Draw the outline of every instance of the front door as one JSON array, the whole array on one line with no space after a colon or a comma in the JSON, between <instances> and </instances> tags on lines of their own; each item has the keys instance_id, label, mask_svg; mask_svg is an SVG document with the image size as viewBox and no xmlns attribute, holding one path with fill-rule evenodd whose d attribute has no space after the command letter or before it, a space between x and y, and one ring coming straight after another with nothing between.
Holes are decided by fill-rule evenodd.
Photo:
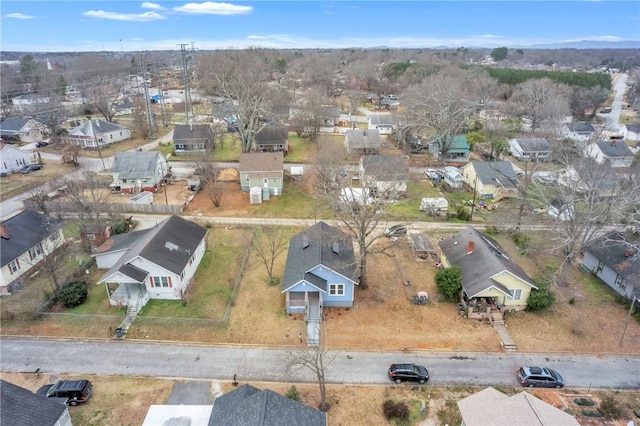
<instances>
[{"instance_id":1,"label":"front door","mask_svg":"<svg viewBox=\"0 0 640 426\"><path fill-rule=\"evenodd\" d=\"M268 182L268 178L263 178L263 186L264 188L268 188L269 187Z\"/></svg>"}]
</instances>

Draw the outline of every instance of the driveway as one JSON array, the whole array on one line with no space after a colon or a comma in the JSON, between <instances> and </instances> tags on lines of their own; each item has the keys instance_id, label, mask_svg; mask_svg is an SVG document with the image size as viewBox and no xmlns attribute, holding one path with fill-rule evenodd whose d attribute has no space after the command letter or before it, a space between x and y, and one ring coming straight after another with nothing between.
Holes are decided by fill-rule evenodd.
<instances>
[{"instance_id":1,"label":"driveway","mask_svg":"<svg viewBox=\"0 0 640 426\"><path fill-rule=\"evenodd\" d=\"M184 380L213 379L230 381L236 373L238 381L316 382L314 374L306 370L289 371L286 367L290 354L302 349L290 348L212 346L105 340L98 341L3 338L0 342L2 371L14 373L40 371L53 374L88 374L125 375L180 378ZM333 359L325 373L327 382L335 384L369 384L382 385L391 383L386 375L389 364L396 362L413 362L426 365L431 373L430 383L437 386L454 385L493 385L516 386L515 371L520 365L545 365L560 370L569 388L640 389L640 356L586 356L563 354L491 353L438 353L422 351L390 352L330 350L324 360ZM91 359L91 362L69 362L75 359Z\"/></svg>"}]
</instances>

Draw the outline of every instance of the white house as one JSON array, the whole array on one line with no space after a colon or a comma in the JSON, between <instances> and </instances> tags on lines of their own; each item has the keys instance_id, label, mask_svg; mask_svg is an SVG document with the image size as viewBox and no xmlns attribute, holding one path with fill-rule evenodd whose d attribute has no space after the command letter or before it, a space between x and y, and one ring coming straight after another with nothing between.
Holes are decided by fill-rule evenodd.
<instances>
[{"instance_id":1,"label":"white house","mask_svg":"<svg viewBox=\"0 0 640 426\"><path fill-rule=\"evenodd\" d=\"M6 173L8 174L19 171L23 166L31 164L32 162L30 154L14 146L1 142L0 143L0 173Z\"/></svg>"},{"instance_id":2,"label":"white house","mask_svg":"<svg viewBox=\"0 0 640 426\"><path fill-rule=\"evenodd\" d=\"M396 127L396 123L395 119L393 115L389 113L373 113L368 115L368 129L372 130L377 129L380 135L387 135L391 134Z\"/></svg>"},{"instance_id":3,"label":"white house","mask_svg":"<svg viewBox=\"0 0 640 426\"><path fill-rule=\"evenodd\" d=\"M452 188L457 189L461 189L464 183L464 178L460 173L457 168L448 166L444 168L444 179L443 177L444 182Z\"/></svg>"},{"instance_id":4,"label":"white house","mask_svg":"<svg viewBox=\"0 0 640 426\"><path fill-rule=\"evenodd\" d=\"M510 154L520 161L547 161L551 155L552 151L550 144L543 138L513 138L508 141Z\"/></svg>"},{"instance_id":5,"label":"white house","mask_svg":"<svg viewBox=\"0 0 640 426\"><path fill-rule=\"evenodd\" d=\"M46 104L50 103L50 99L48 96L36 94L26 94L15 97L11 99L13 105L19 108L26 108L40 104Z\"/></svg>"},{"instance_id":6,"label":"white house","mask_svg":"<svg viewBox=\"0 0 640 426\"><path fill-rule=\"evenodd\" d=\"M10 294L12 285L19 283L23 276L38 265L44 258L52 253L64 243L61 223L50 216L27 209L16 215L6 220L0 224L0 257L1 261L0 294Z\"/></svg>"},{"instance_id":7,"label":"white house","mask_svg":"<svg viewBox=\"0 0 640 426\"><path fill-rule=\"evenodd\" d=\"M6 142L18 142L29 143L41 141L47 132L47 126L30 117L21 117L16 116L12 117L8 117L0 122L0 135Z\"/></svg>"},{"instance_id":8,"label":"white house","mask_svg":"<svg viewBox=\"0 0 640 426\"><path fill-rule=\"evenodd\" d=\"M409 173L409 168L404 157L399 155L384 156L380 155L363 155L360 160L359 175L359 179L362 187L372 189L376 195L383 195L393 198L406 192Z\"/></svg>"},{"instance_id":9,"label":"white house","mask_svg":"<svg viewBox=\"0 0 640 426\"><path fill-rule=\"evenodd\" d=\"M629 124L622 126L622 130L625 141L626 140L637 142L640 141L640 124Z\"/></svg>"},{"instance_id":10,"label":"white house","mask_svg":"<svg viewBox=\"0 0 640 426\"><path fill-rule=\"evenodd\" d=\"M206 228L178 216L173 215L150 229L124 234L114 235L96 250L94 256L99 269L109 269L97 283L105 283L111 306L130 306L138 310L147 303L149 299L160 299L177 300L181 299L203 256L205 249Z\"/></svg>"},{"instance_id":11,"label":"white house","mask_svg":"<svg viewBox=\"0 0 640 426\"><path fill-rule=\"evenodd\" d=\"M634 156L629 147L622 141L611 140L609 141L599 141L588 144L585 148L585 155L593 158L600 164L608 163L613 168L623 168L631 166Z\"/></svg>"},{"instance_id":12,"label":"white house","mask_svg":"<svg viewBox=\"0 0 640 426\"><path fill-rule=\"evenodd\" d=\"M134 194L144 191L155 192L162 183L163 179L169 172L169 167L166 159L162 153L155 151L134 151L132 152L117 152L112 166L112 173L113 181L110 185L111 190L115 192L129 193Z\"/></svg>"},{"instance_id":13,"label":"white house","mask_svg":"<svg viewBox=\"0 0 640 426\"><path fill-rule=\"evenodd\" d=\"M69 131L68 135L62 137L62 142L73 145L79 145L89 149L96 149L102 146L121 141L131 138L131 134L130 130L121 125L97 118L92 118Z\"/></svg>"},{"instance_id":14,"label":"white house","mask_svg":"<svg viewBox=\"0 0 640 426\"><path fill-rule=\"evenodd\" d=\"M561 135L565 138L567 138L577 142L586 142L590 140L595 134L595 130L590 122L570 122L562 125L561 131Z\"/></svg>"}]
</instances>

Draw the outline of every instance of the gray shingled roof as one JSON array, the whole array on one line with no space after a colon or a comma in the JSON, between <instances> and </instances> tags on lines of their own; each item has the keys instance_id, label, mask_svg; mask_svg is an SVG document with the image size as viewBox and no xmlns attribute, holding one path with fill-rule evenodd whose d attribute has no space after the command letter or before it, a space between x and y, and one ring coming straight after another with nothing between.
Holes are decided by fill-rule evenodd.
<instances>
[{"instance_id":1,"label":"gray shingled roof","mask_svg":"<svg viewBox=\"0 0 640 426\"><path fill-rule=\"evenodd\" d=\"M155 151L135 151L131 152L116 152L112 167L112 172L119 172L118 179L148 179L153 178L158 163L161 159L162 153Z\"/></svg>"},{"instance_id":2,"label":"gray shingled roof","mask_svg":"<svg viewBox=\"0 0 640 426\"><path fill-rule=\"evenodd\" d=\"M381 145L381 141L379 131L376 129L367 129L363 130L357 129L350 129L345 132L345 137L347 148L351 150L358 149L378 149Z\"/></svg>"},{"instance_id":3,"label":"gray shingled roof","mask_svg":"<svg viewBox=\"0 0 640 426\"><path fill-rule=\"evenodd\" d=\"M282 126L267 126L262 128L259 132L255 134L255 142L262 145L267 144L273 144L277 145L284 144L288 141L288 132L286 127Z\"/></svg>"},{"instance_id":4,"label":"gray shingled roof","mask_svg":"<svg viewBox=\"0 0 640 426\"><path fill-rule=\"evenodd\" d=\"M0 122L0 129L3 135L5 134L8 135L19 133L19 132L28 122L32 118L28 117L8 117Z\"/></svg>"},{"instance_id":5,"label":"gray shingled roof","mask_svg":"<svg viewBox=\"0 0 640 426\"><path fill-rule=\"evenodd\" d=\"M395 119L393 115L391 114L370 114L369 117L370 122L374 125L394 125L395 123Z\"/></svg>"},{"instance_id":6,"label":"gray shingled roof","mask_svg":"<svg viewBox=\"0 0 640 426\"><path fill-rule=\"evenodd\" d=\"M127 266L130 261L139 256L176 274L180 274L206 234L206 229L195 223L173 215L141 235L132 243L130 248L122 256L102 277L98 282L99 284L115 273L119 271L125 274L131 271Z\"/></svg>"},{"instance_id":7,"label":"gray shingled roof","mask_svg":"<svg viewBox=\"0 0 640 426\"><path fill-rule=\"evenodd\" d=\"M527 274L511 259L495 240L494 240L469 226L453 236L437 242L451 265L460 267L462 272L462 286L467 296L471 298L493 286L506 294L510 294L507 288L492 280L491 277L500 272L507 271L527 282L535 288ZM467 253L469 241L473 241L473 249L471 253Z\"/></svg>"},{"instance_id":8,"label":"gray shingled roof","mask_svg":"<svg viewBox=\"0 0 640 426\"><path fill-rule=\"evenodd\" d=\"M243 385L238 388L219 397L215 400L208 426L220 425L229 426L289 426L293 425L300 426L327 426L326 414L317 410L267 389L260 390L250 385Z\"/></svg>"},{"instance_id":9,"label":"gray shingled roof","mask_svg":"<svg viewBox=\"0 0 640 426\"><path fill-rule=\"evenodd\" d=\"M624 142L618 142L598 141L596 143L599 148L602 152L607 158L616 158L633 157L634 155L629 148Z\"/></svg>"},{"instance_id":10,"label":"gray shingled roof","mask_svg":"<svg viewBox=\"0 0 640 426\"><path fill-rule=\"evenodd\" d=\"M484 184L492 184L507 188L516 188L518 181L512 163L508 161L494 161L492 162L473 162L473 167L479 180Z\"/></svg>"},{"instance_id":11,"label":"gray shingled roof","mask_svg":"<svg viewBox=\"0 0 640 426\"><path fill-rule=\"evenodd\" d=\"M327 119L338 117L341 115L341 109L337 107L328 106L326 107L321 107L319 111L319 116L324 119L325 118L329 118Z\"/></svg>"},{"instance_id":12,"label":"gray shingled roof","mask_svg":"<svg viewBox=\"0 0 640 426\"><path fill-rule=\"evenodd\" d=\"M210 126L206 124L195 124L191 125L175 125L173 136L174 143L178 144L199 143L204 143L207 141L212 141L214 134Z\"/></svg>"},{"instance_id":13,"label":"gray shingled roof","mask_svg":"<svg viewBox=\"0 0 640 426\"><path fill-rule=\"evenodd\" d=\"M580 122L576 122L568 123L567 126L570 131L575 132L593 132L595 131L591 123L582 121Z\"/></svg>"},{"instance_id":14,"label":"gray shingled roof","mask_svg":"<svg viewBox=\"0 0 640 426\"><path fill-rule=\"evenodd\" d=\"M38 213L32 210L27 209L22 212L2 222L1 226L3 226L9 238L0 238L0 252L1 266L3 267L27 251L62 227L61 222L48 215Z\"/></svg>"},{"instance_id":15,"label":"gray shingled roof","mask_svg":"<svg viewBox=\"0 0 640 426\"><path fill-rule=\"evenodd\" d=\"M67 409L67 405L36 394L28 390L4 380L0 380L0 424L9 426L54 426Z\"/></svg>"},{"instance_id":16,"label":"gray shingled roof","mask_svg":"<svg viewBox=\"0 0 640 426\"><path fill-rule=\"evenodd\" d=\"M127 130L127 128L118 124L107 121L102 119L96 118L92 118L83 123L69 131L69 135L76 136L95 136L120 130Z\"/></svg>"},{"instance_id":17,"label":"gray shingled roof","mask_svg":"<svg viewBox=\"0 0 640 426\"><path fill-rule=\"evenodd\" d=\"M640 124L627 124L626 127L627 131L636 133L640 133Z\"/></svg>"},{"instance_id":18,"label":"gray shingled roof","mask_svg":"<svg viewBox=\"0 0 640 426\"><path fill-rule=\"evenodd\" d=\"M305 274L316 266L322 265L334 271L348 279L357 282L357 264L354 253L352 238L337 228L320 221L305 231L295 235L290 239L284 276L281 288L283 292L306 278ZM338 254L334 250L334 243L337 243Z\"/></svg>"},{"instance_id":19,"label":"gray shingled roof","mask_svg":"<svg viewBox=\"0 0 640 426\"><path fill-rule=\"evenodd\" d=\"M551 151L551 146L545 138L515 138L516 143L517 142L524 152Z\"/></svg>"},{"instance_id":20,"label":"gray shingled roof","mask_svg":"<svg viewBox=\"0 0 640 426\"><path fill-rule=\"evenodd\" d=\"M605 235L589 244L585 247L585 251L590 253L604 264L632 283L640 283L640 258L634 250L631 250L631 256L627 256L627 252L630 248L630 244L627 243L625 237L620 233L615 231ZM630 243L634 245L638 244L638 240L631 240Z\"/></svg>"},{"instance_id":21,"label":"gray shingled roof","mask_svg":"<svg viewBox=\"0 0 640 426\"><path fill-rule=\"evenodd\" d=\"M375 177L377 180L390 182L391 181L403 181L408 179L409 167L404 157L400 155L363 155L361 158L361 163L365 176L371 177Z\"/></svg>"},{"instance_id":22,"label":"gray shingled roof","mask_svg":"<svg viewBox=\"0 0 640 426\"><path fill-rule=\"evenodd\" d=\"M275 152L269 152L259 153L255 152L249 153L241 153L239 161L239 172L271 172L275 171L283 173L283 154L280 150Z\"/></svg>"}]
</instances>

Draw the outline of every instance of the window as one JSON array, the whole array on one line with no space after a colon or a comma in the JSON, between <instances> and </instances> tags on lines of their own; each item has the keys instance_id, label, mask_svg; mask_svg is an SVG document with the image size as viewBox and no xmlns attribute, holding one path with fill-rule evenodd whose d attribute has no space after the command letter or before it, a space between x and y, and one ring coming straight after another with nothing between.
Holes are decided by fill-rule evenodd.
<instances>
[{"instance_id":1,"label":"window","mask_svg":"<svg viewBox=\"0 0 640 426\"><path fill-rule=\"evenodd\" d=\"M176 144L176 149L184 149L184 144Z\"/></svg>"},{"instance_id":2,"label":"window","mask_svg":"<svg viewBox=\"0 0 640 426\"><path fill-rule=\"evenodd\" d=\"M58 232L55 233L49 236L49 241L53 243L57 241L60 237L62 235Z\"/></svg>"},{"instance_id":3,"label":"window","mask_svg":"<svg viewBox=\"0 0 640 426\"><path fill-rule=\"evenodd\" d=\"M8 266L10 273L12 274L16 272L20 269L20 265L18 260L16 259L12 261L11 261Z\"/></svg>"},{"instance_id":4,"label":"window","mask_svg":"<svg viewBox=\"0 0 640 426\"><path fill-rule=\"evenodd\" d=\"M248 175L246 175L245 181L248 182L250 181L250 179Z\"/></svg>"},{"instance_id":5,"label":"window","mask_svg":"<svg viewBox=\"0 0 640 426\"><path fill-rule=\"evenodd\" d=\"M91 233L87 233L86 235L86 239L89 240L95 240L95 234Z\"/></svg>"},{"instance_id":6,"label":"window","mask_svg":"<svg viewBox=\"0 0 640 426\"><path fill-rule=\"evenodd\" d=\"M520 289L512 289L514 290L510 290L512 294L511 296L507 296L507 299L510 300L520 300L522 295L522 290Z\"/></svg>"},{"instance_id":7,"label":"window","mask_svg":"<svg viewBox=\"0 0 640 426\"><path fill-rule=\"evenodd\" d=\"M603 262L599 261L597 268L596 267L595 273L596 275L603 271L604 266Z\"/></svg>"},{"instance_id":8,"label":"window","mask_svg":"<svg viewBox=\"0 0 640 426\"><path fill-rule=\"evenodd\" d=\"M345 292L345 285L340 283L341 284L329 284L329 295L334 296L344 296Z\"/></svg>"},{"instance_id":9,"label":"window","mask_svg":"<svg viewBox=\"0 0 640 426\"><path fill-rule=\"evenodd\" d=\"M156 277L152 277L152 286L155 287L170 287L171 281L169 277L160 277L154 276Z\"/></svg>"},{"instance_id":10,"label":"window","mask_svg":"<svg viewBox=\"0 0 640 426\"><path fill-rule=\"evenodd\" d=\"M38 243L38 244L30 249L29 250L30 259L32 260L40 256L43 252L41 243Z\"/></svg>"},{"instance_id":11,"label":"window","mask_svg":"<svg viewBox=\"0 0 640 426\"><path fill-rule=\"evenodd\" d=\"M615 285L618 287L623 290L627 289L626 288L627 283L625 279L620 275L618 275L616 276Z\"/></svg>"}]
</instances>

